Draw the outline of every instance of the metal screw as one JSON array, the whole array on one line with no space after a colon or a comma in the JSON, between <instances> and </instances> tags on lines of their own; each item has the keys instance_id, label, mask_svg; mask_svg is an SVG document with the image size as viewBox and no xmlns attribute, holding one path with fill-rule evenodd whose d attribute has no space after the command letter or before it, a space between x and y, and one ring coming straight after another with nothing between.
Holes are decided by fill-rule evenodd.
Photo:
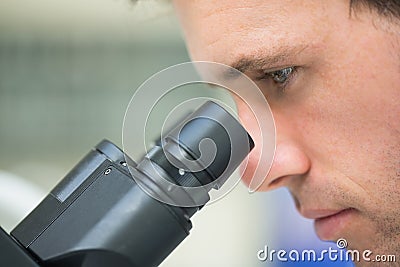
<instances>
[{"instance_id":1,"label":"metal screw","mask_svg":"<svg viewBox=\"0 0 400 267\"><path fill-rule=\"evenodd\" d=\"M111 172L111 168L109 168L105 170L104 174L107 175Z\"/></svg>"},{"instance_id":2,"label":"metal screw","mask_svg":"<svg viewBox=\"0 0 400 267\"><path fill-rule=\"evenodd\" d=\"M125 162L121 162L120 164L125 167L127 166L127 163Z\"/></svg>"}]
</instances>

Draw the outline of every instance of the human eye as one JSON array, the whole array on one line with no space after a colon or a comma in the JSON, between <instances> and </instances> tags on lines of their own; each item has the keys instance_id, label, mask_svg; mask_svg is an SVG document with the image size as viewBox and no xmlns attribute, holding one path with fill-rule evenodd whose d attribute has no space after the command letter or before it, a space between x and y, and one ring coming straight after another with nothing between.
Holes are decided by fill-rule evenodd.
<instances>
[{"instance_id":1,"label":"human eye","mask_svg":"<svg viewBox=\"0 0 400 267\"><path fill-rule=\"evenodd\" d=\"M287 87L290 83L297 69L296 67L292 66L293 67L288 67L281 69L273 71L268 72L264 72L263 76L258 79L261 80L265 80L272 83L275 87L276 86L279 91L283 92Z\"/></svg>"}]
</instances>

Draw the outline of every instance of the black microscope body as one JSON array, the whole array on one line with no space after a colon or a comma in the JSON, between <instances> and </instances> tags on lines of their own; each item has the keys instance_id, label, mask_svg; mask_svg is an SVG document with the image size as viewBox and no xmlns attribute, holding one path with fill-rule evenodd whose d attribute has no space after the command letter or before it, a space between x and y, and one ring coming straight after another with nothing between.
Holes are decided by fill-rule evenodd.
<instances>
[{"instance_id":1,"label":"black microscope body","mask_svg":"<svg viewBox=\"0 0 400 267\"><path fill-rule=\"evenodd\" d=\"M131 267L158 266L188 235L192 225L190 219L203 205L176 206L165 203L156 199L143 190L143 186L164 194L163 189L157 189L152 170L154 166L161 171L166 179L179 186L193 187L205 185L214 181L227 169L229 160L234 161L229 174L233 171L254 147L253 141L241 125L231 115L218 105L209 101L194 112L166 137L164 142L160 142L137 164L112 143L104 140L88 153L42 201L37 207L12 230L10 236L0 227L0 266L37 267L104 267L108 266ZM179 169L168 160L168 154L178 160L180 158L172 152L163 150L164 146L177 147L193 160L198 159L201 155L198 149L199 143L204 138L211 138L216 144L217 152L214 162L200 171L181 174ZM231 155L231 146L239 142L243 149L239 149L241 155ZM240 134L240 140L231 140L232 131ZM143 184L139 185L131 176L139 177ZM202 197L209 198L207 189ZM230 125L228 131L224 125Z\"/></svg>"}]
</instances>

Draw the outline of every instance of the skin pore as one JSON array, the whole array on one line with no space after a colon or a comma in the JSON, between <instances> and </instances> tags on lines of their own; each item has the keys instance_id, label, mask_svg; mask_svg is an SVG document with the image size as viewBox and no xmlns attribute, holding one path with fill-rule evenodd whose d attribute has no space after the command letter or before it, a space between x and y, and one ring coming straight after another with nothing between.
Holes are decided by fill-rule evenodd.
<instances>
[{"instance_id":1,"label":"skin pore","mask_svg":"<svg viewBox=\"0 0 400 267\"><path fill-rule=\"evenodd\" d=\"M400 106L400 27L387 21L368 10L351 13L349 7L349 1L290 0L220 0L216 1L198 0L174 0L174 6L182 25L189 52L193 60L204 60L217 62L232 66L247 74L259 86L269 103L275 119L277 134L276 152L271 170L259 190L265 191L284 186L291 192L297 208L302 215L315 221L316 232L321 239L335 241L340 238L346 238L350 249L370 250L375 254L396 254L400 249ZM242 102L237 100L240 118L252 136L257 136L257 129L253 116ZM252 153L243 180L248 184L257 163L257 139L256 148Z\"/></svg>"}]
</instances>

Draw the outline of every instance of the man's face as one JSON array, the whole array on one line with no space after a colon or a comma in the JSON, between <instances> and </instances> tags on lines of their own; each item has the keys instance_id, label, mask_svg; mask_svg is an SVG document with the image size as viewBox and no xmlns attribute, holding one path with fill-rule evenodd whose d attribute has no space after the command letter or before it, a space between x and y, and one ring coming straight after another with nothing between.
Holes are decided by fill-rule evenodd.
<instances>
[{"instance_id":1,"label":"man's face","mask_svg":"<svg viewBox=\"0 0 400 267\"><path fill-rule=\"evenodd\" d=\"M365 10L350 14L349 1L290 0L220 0L216 1L194 0L175 0L174 5L182 24L189 51L193 60L213 61L237 67L255 81L267 99L274 115L277 133L276 153L271 170L260 190L267 190L286 185L292 194L299 212L304 216L315 220L316 232L322 240L336 240L342 237L347 239L350 248L369 249L375 253L384 252L397 253L400 249L400 85L400 46L399 29ZM239 114L247 129L257 137L257 128L245 105L238 100ZM252 155L244 180L248 183L257 161L257 149Z\"/></svg>"}]
</instances>

